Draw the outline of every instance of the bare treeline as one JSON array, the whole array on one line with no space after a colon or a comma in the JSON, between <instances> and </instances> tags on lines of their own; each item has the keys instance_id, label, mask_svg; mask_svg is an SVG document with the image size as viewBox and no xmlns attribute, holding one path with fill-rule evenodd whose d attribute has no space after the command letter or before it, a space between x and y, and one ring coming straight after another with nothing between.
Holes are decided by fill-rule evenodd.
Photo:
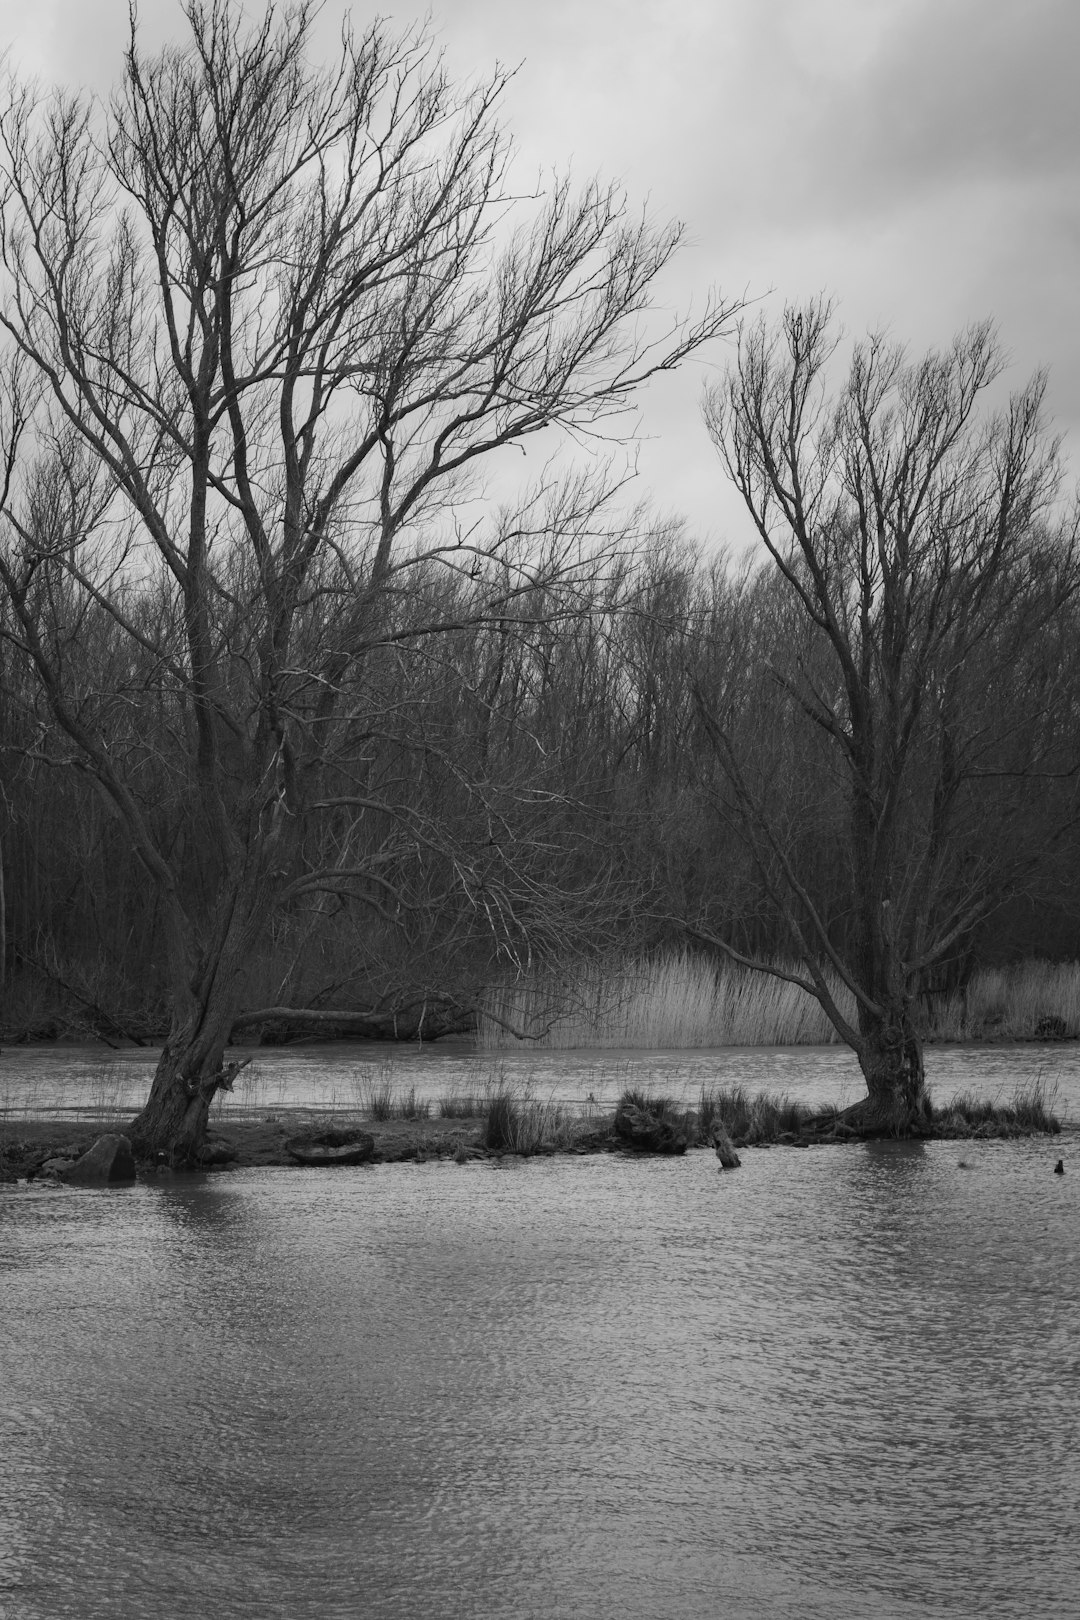
<instances>
[{"instance_id":1,"label":"bare treeline","mask_svg":"<svg viewBox=\"0 0 1080 1620\"><path fill-rule=\"evenodd\" d=\"M368 1032L409 1036L467 1022L482 987L512 976L530 959L560 961L578 951L637 951L684 938L683 918L753 959L792 956L790 925L739 821L701 702L723 656L725 680L738 676L737 750L742 782L755 784L837 950L853 946L859 914L845 835L850 802L819 726L802 724L778 675L807 653L808 639L772 571L703 559L675 536L659 534L639 545L588 587L519 597L512 617L485 624L475 606L491 599L481 583L430 570L394 603L400 639L365 660L366 724L351 740L352 758L306 831L305 873L246 962L245 1010L371 1008ZM160 916L128 833L56 727L28 660L5 638L0 706L8 928L7 1026L56 1027L59 1006L76 1027L151 1037L168 1026L168 983ZM977 959L1076 951L1080 937L1080 873L1074 768L1080 709L1075 610L1038 638L991 690L979 664L968 671L981 699L966 715L987 742L962 796L955 892L979 905L924 986L954 983ZM188 720L183 699L145 650L120 661L110 615L64 608L62 596L43 592L39 604L81 695L80 713L124 769L192 896L217 889L213 850L200 835L201 804L174 744ZM172 612L165 587L148 583L132 593L132 611L151 620ZM408 627L458 621L431 643ZM352 804L361 758L367 806ZM316 873L337 873L322 890Z\"/></svg>"}]
</instances>

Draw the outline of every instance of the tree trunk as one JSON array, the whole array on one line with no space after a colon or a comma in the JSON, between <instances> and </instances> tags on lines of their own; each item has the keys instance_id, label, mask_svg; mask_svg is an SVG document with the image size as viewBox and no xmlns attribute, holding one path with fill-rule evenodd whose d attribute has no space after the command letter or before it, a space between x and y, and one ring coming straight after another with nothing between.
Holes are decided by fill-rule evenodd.
<instances>
[{"instance_id":1,"label":"tree trunk","mask_svg":"<svg viewBox=\"0 0 1080 1620\"><path fill-rule=\"evenodd\" d=\"M133 1145L140 1158L164 1156L172 1166L194 1166L203 1161L210 1106L218 1089L228 1089L247 1059L224 1065L224 1054L242 1004L248 960L254 943L263 926L269 903L250 872L246 882L219 895L217 923L203 932L210 941L197 950L194 941L195 930L177 906L173 909L170 969L173 1008L169 1034L156 1067L148 1100L130 1127Z\"/></svg>"},{"instance_id":2,"label":"tree trunk","mask_svg":"<svg viewBox=\"0 0 1080 1620\"><path fill-rule=\"evenodd\" d=\"M930 1120L930 1106L926 1088L921 1039L913 1025L907 1008L889 1008L882 1018L862 1017L860 1021L862 1038L857 1053L869 1094L858 1110L860 1122L869 1128L878 1128L898 1137L923 1134Z\"/></svg>"},{"instance_id":3,"label":"tree trunk","mask_svg":"<svg viewBox=\"0 0 1080 1620\"><path fill-rule=\"evenodd\" d=\"M234 999L213 993L208 1004L191 1006L190 998L186 1017L174 1014L172 1026L155 1071L148 1100L129 1128L134 1147L140 1158L164 1156L172 1167L195 1166L203 1159L210 1105L219 1088L229 1089L243 1062L223 1064L224 1050L232 1032L236 1012Z\"/></svg>"}]
</instances>

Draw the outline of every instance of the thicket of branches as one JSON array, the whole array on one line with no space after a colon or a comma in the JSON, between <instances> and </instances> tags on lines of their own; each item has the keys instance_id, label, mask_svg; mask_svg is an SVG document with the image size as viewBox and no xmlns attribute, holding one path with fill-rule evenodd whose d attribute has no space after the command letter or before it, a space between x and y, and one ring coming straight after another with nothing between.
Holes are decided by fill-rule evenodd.
<instances>
[{"instance_id":1,"label":"thicket of branches","mask_svg":"<svg viewBox=\"0 0 1080 1620\"><path fill-rule=\"evenodd\" d=\"M438 704L416 703L419 674L463 626L512 640L518 619L560 623L605 563L605 476L574 471L484 503L480 469L541 432L592 433L625 410L653 372L673 367L725 327L733 309L710 297L695 320L650 317L653 289L682 233L633 214L619 188L556 177L541 197L514 196L498 109L507 75L457 88L425 32L345 26L336 63L313 58L311 5L273 7L252 21L225 0L186 0L184 40L151 56L142 49L135 14L121 79L108 105L11 81L0 105L0 323L8 339L0 385L3 539L0 574L13 650L28 663L61 746L123 825L156 910L168 977L169 1033L135 1137L149 1150L196 1152L230 1037L250 1007L251 960L300 917L354 906L427 955L468 962L480 922L499 956L545 934L544 904L502 787L463 770ZM150 732L139 729L148 692L158 700ZM320 1005L289 1009L319 1023Z\"/></svg>"},{"instance_id":2,"label":"thicket of branches","mask_svg":"<svg viewBox=\"0 0 1080 1620\"><path fill-rule=\"evenodd\" d=\"M423 592L397 602L402 629L414 618L463 623L433 646L405 639L367 663L366 679L378 697L363 745L372 812L330 811L309 833L308 870L340 866L343 849L365 875L344 889L299 888L250 962L245 1007L372 1008L370 1032L406 1036L467 1025L483 987L510 979L530 960L562 960L582 951L626 953L680 940L679 917L723 933L746 956L791 956L791 934L745 839L715 807L726 788L695 696L722 649L727 669L741 663L739 759L790 833L790 851L838 947L850 944L857 914L844 845L845 794L819 732L796 724L776 672L807 649L806 633L769 569L702 561L689 547L662 533L628 554L586 593L580 584L556 614L550 592L517 604L515 623L474 623L469 603L483 585L429 572ZM0 640L0 753L7 929L6 1028L159 1037L168 1022L168 989L160 917L129 838L57 729L24 656ZM969 848L964 878L981 870L991 908L924 981L929 989L959 982L977 961L1080 953L1080 844L1068 735L1080 735L1080 673L1073 655L1080 624L1072 611L992 690L976 661L965 673L983 703L1015 704L1018 724L1005 731L964 798ZM88 723L129 769L164 847L176 846L183 882L195 891L216 881L197 830L196 791L173 764L172 736L185 715L149 653L124 659L108 614L65 608L61 591L49 601ZM1059 728L1058 752L1036 776L1023 772L1034 734L1022 679L1042 684L1044 721ZM534 892L534 905L499 908L498 875L505 860ZM148 581L132 599L148 622L162 613L161 586ZM452 867L450 849L475 854L472 876Z\"/></svg>"},{"instance_id":3,"label":"thicket of branches","mask_svg":"<svg viewBox=\"0 0 1080 1620\"><path fill-rule=\"evenodd\" d=\"M875 335L854 348L845 376L836 377L837 335L827 301L788 308L774 329L761 322L742 332L737 363L710 396L705 414L723 463L753 519L788 628L783 642L747 648L750 661L762 659L782 702L775 723L820 759L832 791L805 793L805 770L782 770L753 740L762 719L756 694L747 690L745 659L719 639L696 693L722 782L711 803L747 846L791 942L795 980L819 1001L837 1031L857 1054L869 1089L860 1117L877 1128L922 1129L928 1109L917 1004L930 976L946 969L998 907L1043 871L1073 829L1078 740L1070 649L1080 580L1080 525L1064 494L1059 448L1043 416L1044 377L1037 375L995 408L991 392L1005 365L995 334L987 322L968 328L947 348L914 360L897 344ZM841 812L828 845L843 853L844 888L820 896L807 835L833 803ZM830 972L844 984L856 1008L855 1020L840 1011L829 984ZM728 937L699 930L718 950L741 957Z\"/></svg>"}]
</instances>

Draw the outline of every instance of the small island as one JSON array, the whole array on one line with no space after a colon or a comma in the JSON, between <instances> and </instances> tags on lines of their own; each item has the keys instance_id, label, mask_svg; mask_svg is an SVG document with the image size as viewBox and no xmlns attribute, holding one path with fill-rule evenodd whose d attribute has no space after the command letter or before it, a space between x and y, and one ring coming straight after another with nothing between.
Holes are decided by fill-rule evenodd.
<instances>
[{"instance_id":1,"label":"small island","mask_svg":"<svg viewBox=\"0 0 1080 1620\"><path fill-rule=\"evenodd\" d=\"M492 1158L612 1153L679 1156L693 1150L713 1150L725 1170L740 1167L739 1150L776 1146L796 1148L885 1138L897 1134L861 1119L858 1108L813 1110L804 1104L739 1087L702 1089L697 1108L687 1109L669 1098L637 1090L625 1090L613 1112L537 1100L505 1086L478 1097L445 1096L433 1105L412 1095L396 1104L387 1098L374 1114L343 1110L332 1114L290 1109L248 1118L222 1118L208 1133L200 1162L171 1162L165 1154L132 1156L122 1120L103 1135L101 1122L40 1118L9 1121L0 1142L0 1180L91 1180L118 1182L180 1169L195 1173L259 1167L332 1168L449 1159L460 1165ZM1002 1104L961 1095L939 1109L931 1104L918 1139L980 1139L1062 1134L1062 1126L1038 1085ZM75 1168L97 1143L125 1142L122 1170L80 1174Z\"/></svg>"}]
</instances>

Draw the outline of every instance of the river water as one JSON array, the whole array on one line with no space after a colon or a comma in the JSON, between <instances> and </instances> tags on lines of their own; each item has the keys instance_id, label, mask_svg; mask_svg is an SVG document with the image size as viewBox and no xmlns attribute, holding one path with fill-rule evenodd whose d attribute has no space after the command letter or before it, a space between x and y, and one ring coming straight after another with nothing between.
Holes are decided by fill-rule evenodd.
<instances>
[{"instance_id":1,"label":"river water","mask_svg":"<svg viewBox=\"0 0 1080 1620\"><path fill-rule=\"evenodd\" d=\"M853 1054L843 1046L615 1051L611 1050L476 1052L468 1045L443 1043L418 1047L345 1042L256 1049L230 1095L219 1094L218 1115L262 1115L283 1108L338 1111L362 1108L373 1086L400 1096L411 1090L434 1105L446 1093L479 1093L503 1081L538 1098L580 1105L590 1100L612 1109L625 1086L652 1088L692 1106L703 1086L724 1085L781 1093L814 1106L854 1101L866 1091ZM104 1050L99 1047L58 1045L7 1049L0 1057L0 1114L119 1115L144 1103L157 1054L153 1049ZM967 1089L993 1100L1008 1101L1016 1088L1041 1082L1062 1116L1080 1121L1080 1043L934 1047L926 1052L927 1079L937 1103Z\"/></svg>"},{"instance_id":2,"label":"river water","mask_svg":"<svg viewBox=\"0 0 1080 1620\"><path fill-rule=\"evenodd\" d=\"M7 1620L213 1616L290 1620L488 1620L873 1617L1071 1617L1080 1613L1080 1154L1073 1132L1059 1139L748 1150L733 1174L704 1151L666 1162L608 1157L165 1176L125 1189L0 1186L0 1614Z\"/></svg>"}]
</instances>

